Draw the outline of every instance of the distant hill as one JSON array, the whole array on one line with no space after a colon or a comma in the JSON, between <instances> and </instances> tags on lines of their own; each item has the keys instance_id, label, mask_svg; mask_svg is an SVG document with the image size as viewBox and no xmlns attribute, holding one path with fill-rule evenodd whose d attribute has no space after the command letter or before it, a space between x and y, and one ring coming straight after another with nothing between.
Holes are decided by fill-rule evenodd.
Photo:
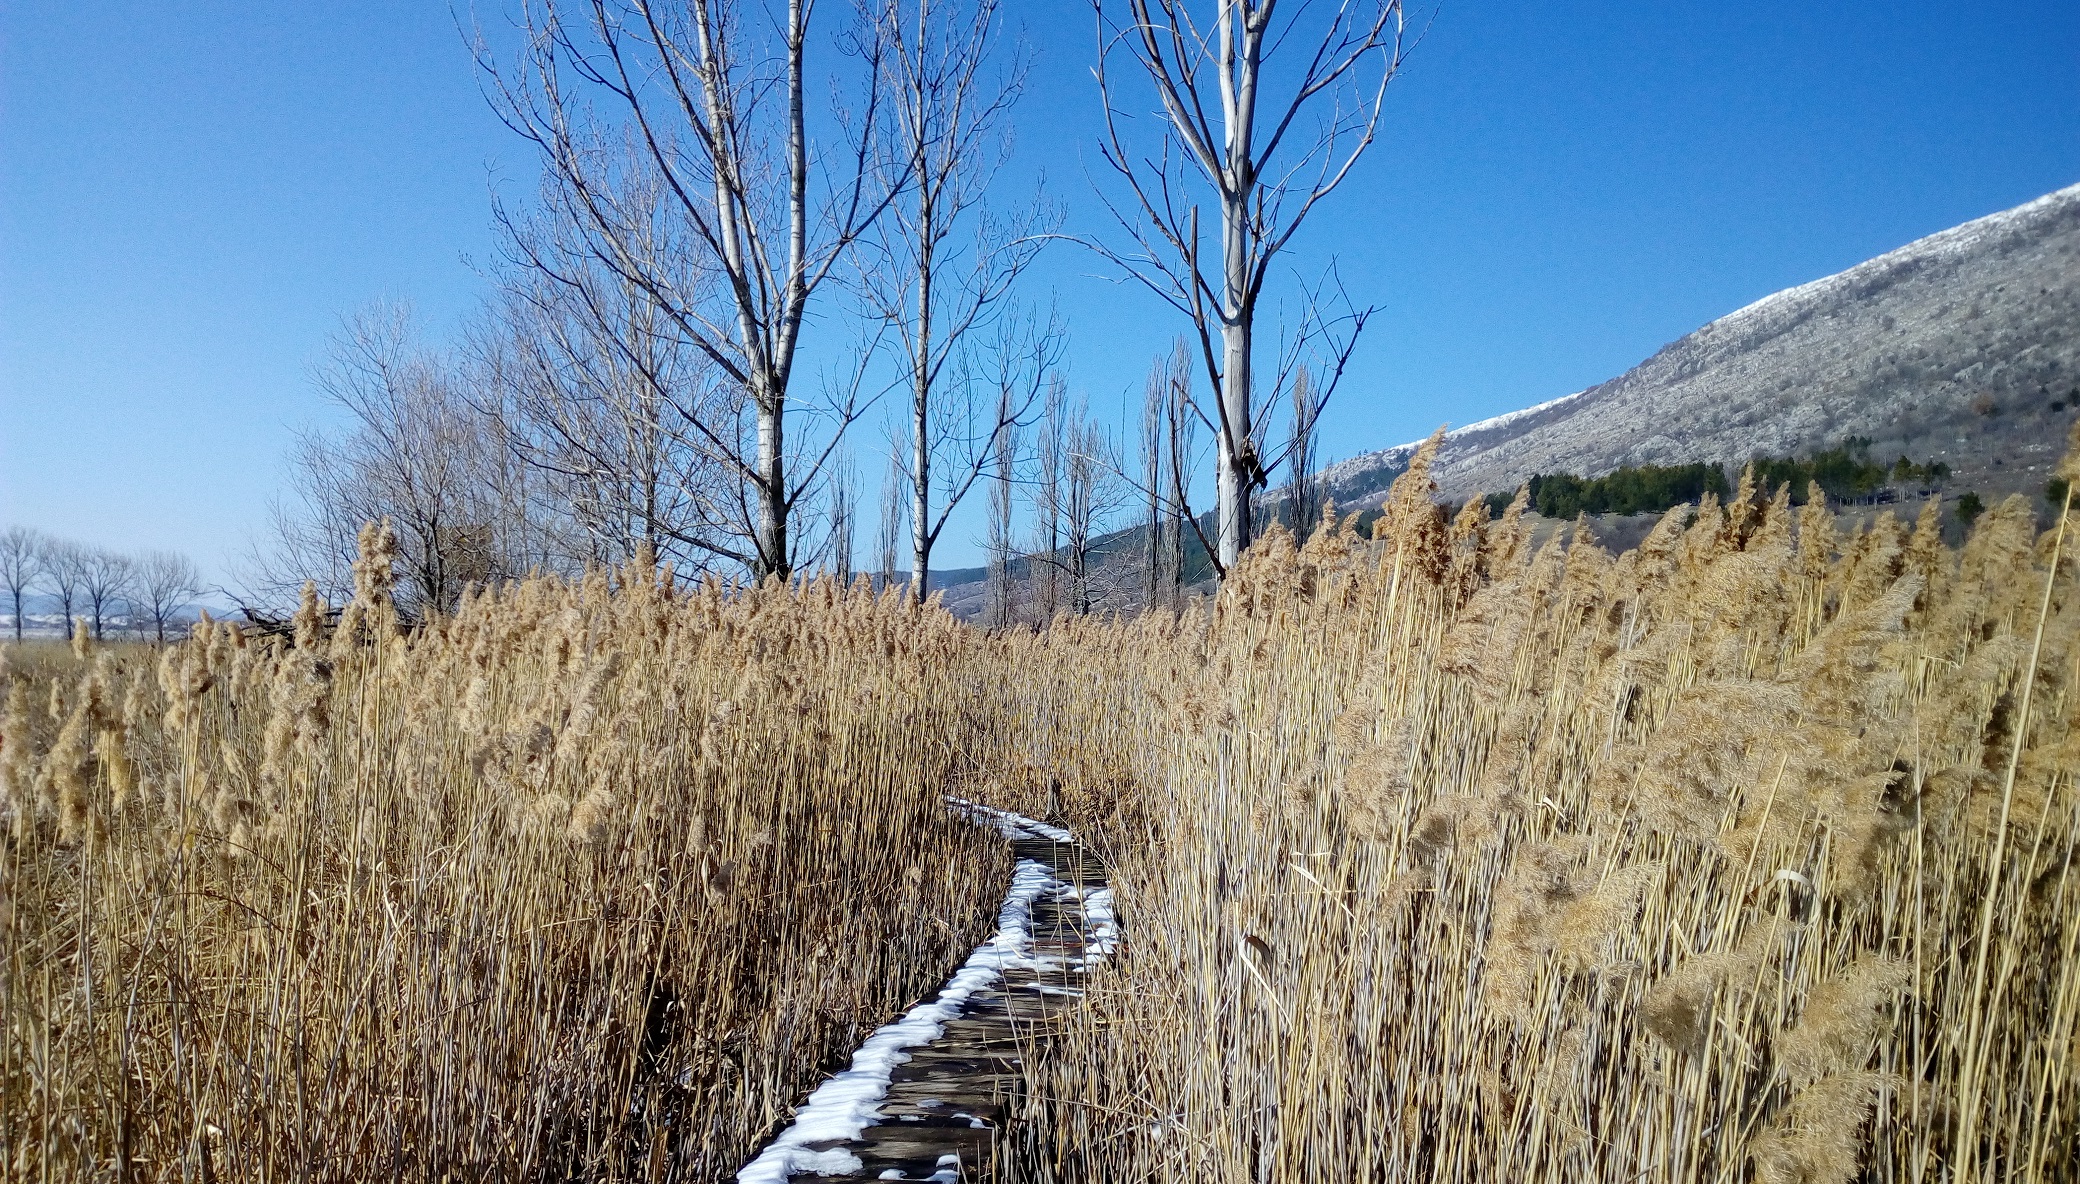
<instances>
[{"instance_id":1,"label":"distant hill","mask_svg":"<svg viewBox=\"0 0 2080 1184\"><path fill-rule=\"evenodd\" d=\"M1121 600L1133 601L1139 598L1122 594L1139 587L1140 560L1146 540L1146 526L1136 525L1099 534L1091 542L1093 568L1105 571L1098 583L1106 603L1116 608ZM981 619L988 612L987 568L973 567L931 571L929 589L940 594L948 611L965 620ZM1184 579L1187 587L1205 591L1212 576L1212 567L1204 549L1187 526L1184 547ZM1019 555L1007 565L1012 584L1022 585L1044 569L1033 555ZM1211 514L1202 515L1201 529L1212 530Z\"/></svg>"},{"instance_id":2,"label":"distant hill","mask_svg":"<svg viewBox=\"0 0 2080 1184\"><path fill-rule=\"evenodd\" d=\"M1951 488L1997 493L2037 490L2062 450L2065 432L2080 409L2080 184L2020 206L1943 231L1832 276L1773 294L1688 334L1625 374L1581 392L1452 431L1435 472L1446 498L1510 489L1541 471L1597 476L1623 466L1790 456L1866 436L1873 457L1945 461L1952 468ZM1374 505L1415 446L1410 443L1340 462L1323 473L1340 505Z\"/></svg>"}]
</instances>

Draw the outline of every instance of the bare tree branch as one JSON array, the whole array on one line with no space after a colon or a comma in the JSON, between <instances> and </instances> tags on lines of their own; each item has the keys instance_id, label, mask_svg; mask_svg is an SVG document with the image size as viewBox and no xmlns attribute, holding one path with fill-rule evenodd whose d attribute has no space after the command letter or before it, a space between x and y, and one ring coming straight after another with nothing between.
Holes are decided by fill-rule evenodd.
<instances>
[{"instance_id":1,"label":"bare tree branch","mask_svg":"<svg viewBox=\"0 0 2080 1184\"><path fill-rule=\"evenodd\" d=\"M865 109L855 118L840 116L851 137L840 151L812 150L806 120L811 0L767 4L696 0L670 7L640 0L543 1L524 10L528 49L515 64L496 62L479 36L476 55L485 94L506 125L536 146L544 166L543 208L569 231L569 246L652 302L663 320L740 391L753 425L748 442L728 423L707 425L705 435L718 452L732 445L752 523L747 564L756 578L790 573L795 552L788 535L790 511L831 451L822 448L805 476L790 474L792 381L799 339L814 295L894 196L871 165L883 47L871 29L843 47L864 80ZM529 255L526 260L562 284L575 282L565 260ZM619 117L620 136L593 115L596 98ZM672 229L664 244L647 230L660 220ZM625 163L617 148L631 144L637 163ZM661 213L651 217L642 203L653 198Z\"/></svg>"},{"instance_id":2,"label":"bare tree branch","mask_svg":"<svg viewBox=\"0 0 2080 1184\"><path fill-rule=\"evenodd\" d=\"M0 533L0 588L4 588L10 600L15 640L19 643L23 638L24 624L24 609L26 597L45 573L47 540L38 532L25 526L15 525Z\"/></svg>"},{"instance_id":3,"label":"bare tree branch","mask_svg":"<svg viewBox=\"0 0 2080 1184\"><path fill-rule=\"evenodd\" d=\"M1217 571L1225 572L1252 537L1251 494L1268 480L1258 426L1262 410L1281 393L1282 382L1260 391L1253 373L1257 310L1271 266L1319 203L1340 186L1377 133L1387 85L1399 70L1407 47L1401 0L1350 0L1316 4L1255 0L1214 0L1212 21L1196 23L1190 0L1093 0L1099 47L1096 71L1106 121L1101 156L1122 186L1124 200L1104 200L1126 236L1126 246L1097 245L1099 253L1192 321L1213 399L1214 415L1196 412L1216 435L1217 547L1209 550ZM1164 134L1153 154L1134 147L1127 134L1135 119L1109 66L1116 55L1132 62L1128 76L1159 109ZM1220 215L1218 263L1202 259L1197 193L1205 193ZM1294 135L1304 125L1314 130L1303 142ZM1354 340L1363 316L1349 322Z\"/></svg>"},{"instance_id":4,"label":"bare tree branch","mask_svg":"<svg viewBox=\"0 0 2080 1184\"><path fill-rule=\"evenodd\" d=\"M1021 43L1001 49L1001 0L855 0L883 50L878 88L887 95L876 163L884 187L896 194L876 234L862 239L862 289L870 309L901 339L903 380L910 401L909 456L912 591L921 601L928 589L932 552L951 514L988 467L999 424L985 422L992 409L1023 418L1033 400L1002 402L977 375L989 365L978 360L970 338L1017 314L1009 295L1060 222L1060 213L1039 196L1006 216L991 205L988 194L1011 151L1008 116L1023 90L1030 58Z\"/></svg>"}]
</instances>

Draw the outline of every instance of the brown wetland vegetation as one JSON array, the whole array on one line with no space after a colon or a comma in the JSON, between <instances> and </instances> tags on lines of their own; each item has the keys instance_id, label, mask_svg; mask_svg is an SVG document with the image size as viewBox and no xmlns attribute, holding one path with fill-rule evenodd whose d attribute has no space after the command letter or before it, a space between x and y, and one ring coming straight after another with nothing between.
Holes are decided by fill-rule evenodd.
<instances>
[{"instance_id":1,"label":"brown wetland vegetation","mask_svg":"<svg viewBox=\"0 0 2080 1184\"><path fill-rule=\"evenodd\" d=\"M1432 502L1425 452L1398 484L1372 540L1330 520L1303 543L1274 529L1208 603L1184 612L993 635L856 585L683 586L653 566L500 586L406 629L390 609L387 535L368 530L355 598L333 622L312 598L289 639L207 624L165 651L17 654L0 723L0 1174L18 1180L725 1180L863 1034L927 992L990 927L1010 862L998 839L944 809L948 791L1071 824L1109 859L1128 945L1030 1067L994 1171L1017 1181L1589 1180L1777 1181L2073 1179L2080 1156L2080 626L2069 512L2042 533L2021 498L1990 509L1956 550L1931 514L1843 530L1824 505L1738 495L1672 511L1639 547L1613 557L1586 534L1533 546L1515 505L1491 522L1480 499L1449 522Z\"/></svg>"}]
</instances>

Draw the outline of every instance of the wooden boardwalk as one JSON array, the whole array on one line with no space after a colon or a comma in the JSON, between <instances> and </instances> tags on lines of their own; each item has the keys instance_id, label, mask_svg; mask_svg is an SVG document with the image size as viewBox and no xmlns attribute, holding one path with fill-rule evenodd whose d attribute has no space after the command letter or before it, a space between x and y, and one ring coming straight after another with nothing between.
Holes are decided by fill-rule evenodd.
<instances>
[{"instance_id":1,"label":"wooden boardwalk","mask_svg":"<svg viewBox=\"0 0 2080 1184\"><path fill-rule=\"evenodd\" d=\"M991 989L972 995L937 1040L909 1051L909 1060L895 1068L887 1094L878 1106L879 1124L866 1127L857 1139L806 1144L807 1150L847 1150L860 1161L859 1171L833 1177L796 1171L790 1180L838 1182L896 1180L952 1182L986 1178L996 1134L1022 1078L1024 1055L1051 1035L1064 1011L1079 1005L1086 956L1095 935L1076 897L1060 901L1040 899L1031 906L1032 956L1055 964L1042 969L1012 968ZM1106 870L1082 844L1041 839L1014 839L1015 855L1048 866L1055 878L1088 892L1107 887Z\"/></svg>"}]
</instances>

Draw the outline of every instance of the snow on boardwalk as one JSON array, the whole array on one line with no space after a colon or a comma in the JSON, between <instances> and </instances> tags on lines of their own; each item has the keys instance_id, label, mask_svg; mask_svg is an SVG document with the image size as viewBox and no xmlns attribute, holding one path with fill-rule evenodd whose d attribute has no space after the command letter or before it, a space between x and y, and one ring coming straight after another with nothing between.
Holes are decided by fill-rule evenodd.
<instances>
[{"instance_id":1,"label":"snow on boardwalk","mask_svg":"<svg viewBox=\"0 0 2080 1184\"><path fill-rule=\"evenodd\" d=\"M1022 1055L1052 1018L1082 994L1079 977L1117 948L1118 930L1103 867L1064 829L960 799L949 799L954 809L1005 834L1018 858L996 933L976 949L938 994L872 1033L855 1053L850 1067L822 1083L798 1110L792 1122L737 1174L741 1184L883 1180L953 1181L979 1176L1009 1092L1022 1075Z\"/></svg>"}]
</instances>

